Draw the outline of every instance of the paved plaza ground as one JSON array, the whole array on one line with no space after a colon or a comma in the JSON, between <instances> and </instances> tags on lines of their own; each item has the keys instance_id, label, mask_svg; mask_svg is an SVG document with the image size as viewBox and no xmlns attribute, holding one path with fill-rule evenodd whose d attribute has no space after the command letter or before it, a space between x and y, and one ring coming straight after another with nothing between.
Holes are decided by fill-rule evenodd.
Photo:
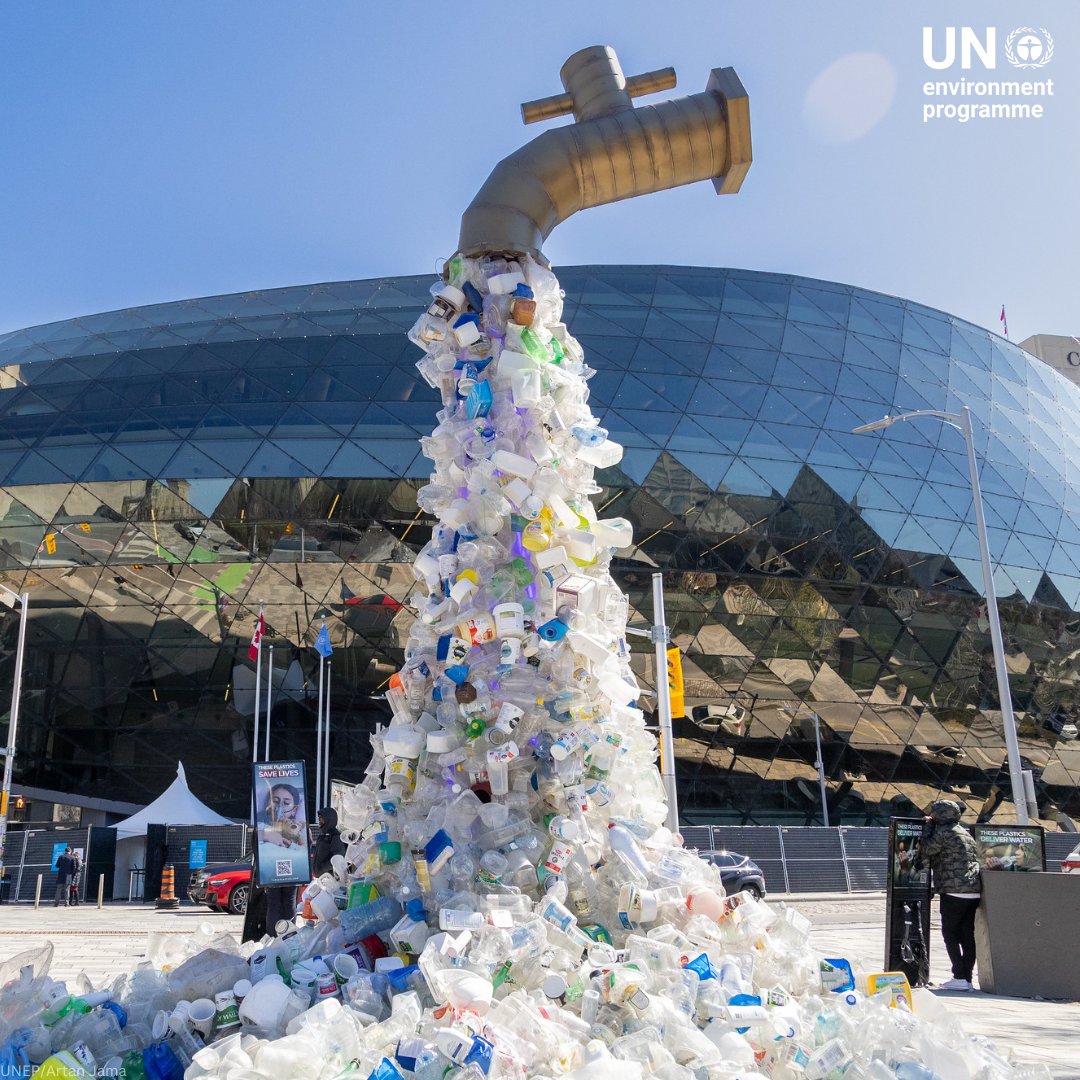
<instances>
[{"instance_id":1,"label":"paved plaza ground","mask_svg":"<svg viewBox=\"0 0 1080 1080\"><path fill-rule=\"evenodd\" d=\"M100 911L93 904L71 909L55 909L50 905L35 911L30 905L0 905L0 962L46 939L54 942L53 976L68 979L84 971L96 986L110 981L146 957L149 934L161 934L168 938L193 934L203 925L239 935L242 919L185 905L177 912L157 912L151 905L107 904ZM967 994L939 993L958 1014L966 1032L991 1037L1000 1048L1011 1050L1017 1063L1045 1063L1059 1080L1077 1080L1080 1074L1080 1004L1001 997L978 992ZM813 944L824 955L846 957L866 969L879 970L883 959L885 896L864 894L855 896L796 896L770 899L791 903L814 921ZM950 975L940 938L935 906L932 943L932 980L938 984ZM1062 945L1075 955L1075 940ZM1074 962L1070 956L1063 955L1062 962Z\"/></svg>"}]
</instances>

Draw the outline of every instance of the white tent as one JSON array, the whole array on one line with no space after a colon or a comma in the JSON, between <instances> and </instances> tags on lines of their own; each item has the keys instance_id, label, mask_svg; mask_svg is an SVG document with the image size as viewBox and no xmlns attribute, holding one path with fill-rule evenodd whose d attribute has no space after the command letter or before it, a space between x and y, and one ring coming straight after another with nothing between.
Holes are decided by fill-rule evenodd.
<instances>
[{"instance_id":1,"label":"white tent","mask_svg":"<svg viewBox=\"0 0 1080 1080\"><path fill-rule=\"evenodd\" d=\"M128 896L132 869L145 869L145 838L149 824L176 825L229 825L235 822L218 814L195 797L188 787L182 763L178 763L176 779L158 798L137 813L113 825L117 832L117 841L114 878L113 897Z\"/></svg>"},{"instance_id":2,"label":"white tent","mask_svg":"<svg viewBox=\"0 0 1080 1080\"><path fill-rule=\"evenodd\" d=\"M178 763L176 780L154 801L137 813L112 826L117 830L118 840L133 836L145 836L149 824L184 825L227 825L236 823L215 812L194 796L188 787L182 763Z\"/></svg>"}]
</instances>

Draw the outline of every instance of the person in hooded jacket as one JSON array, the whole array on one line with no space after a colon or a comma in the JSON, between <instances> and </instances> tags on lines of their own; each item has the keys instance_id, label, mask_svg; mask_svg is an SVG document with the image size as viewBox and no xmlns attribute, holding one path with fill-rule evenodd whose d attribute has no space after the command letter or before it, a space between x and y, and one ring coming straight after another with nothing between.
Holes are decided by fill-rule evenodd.
<instances>
[{"instance_id":1,"label":"person in hooded jacket","mask_svg":"<svg viewBox=\"0 0 1080 1080\"><path fill-rule=\"evenodd\" d=\"M334 855L344 855L347 847L341 837L337 824L337 811L331 807L326 807L318 811L319 830L312 851L312 871L314 878L326 873L332 873L331 861Z\"/></svg>"},{"instance_id":2,"label":"person in hooded jacket","mask_svg":"<svg viewBox=\"0 0 1080 1080\"><path fill-rule=\"evenodd\" d=\"M924 831L921 854L921 860L929 863L933 877L933 887L939 893L942 937L952 966L953 978L941 984L941 989L967 991L973 991L972 977L976 960L975 927L976 912L981 899L981 879L975 843L969 832L960 824L963 808L960 803L950 800L937 800L931 806Z\"/></svg>"}]
</instances>

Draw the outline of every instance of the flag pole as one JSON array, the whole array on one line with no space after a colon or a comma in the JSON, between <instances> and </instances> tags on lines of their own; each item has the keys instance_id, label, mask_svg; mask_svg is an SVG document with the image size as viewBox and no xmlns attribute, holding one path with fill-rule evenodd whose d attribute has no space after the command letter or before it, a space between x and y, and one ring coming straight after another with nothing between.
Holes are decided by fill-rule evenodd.
<instances>
[{"instance_id":1,"label":"flag pole","mask_svg":"<svg viewBox=\"0 0 1080 1080\"><path fill-rule=\"evenodd\" d=\"M323 757L325 773L324 794L327 806L330 802L330 699L331 677L331 661L327 659L326 666L325 724L325 748Z\"/></svg>"},{"instance_id":2,"label":"flag pole","mask_svg":"<svg viewBox=\"0 0 1080 1080\"><path fill-rule=\"evenodd\" d=\"M258 752L260 728L260 718L259 714L261 690L262 658L261 646L263 641L260 633L256 645L257 654L256 659L256 674L254 720L254 730L252 750L252 763L258 759ZM259 633L259 628L263 625L264 617L264 604L260 602L259 619L255 633Z\"/></svg>"},{"instance_id":3,"label":"flag pole","mask_svg":"<svg viewBox=\"0 0 1080 1080\"><path fill-rule=\"evenodd\" d=\"M269 645L268 650L268 676L265 721L264 750L264 760L268 761L270 757L270 721L272 705L273 652L273 645Z\"/></svg>"},{"instance_id":4,"label":"flag pole","mask_svg":"<svg viewBox=\"0 0 1080 1080\"><path fill-rule=\"evenodd\" d=\"M322 805L322 739L321 735L323 695L324 691L324 659L320 653L319 658L318 693L316 728L316 775L315 808L316 813Z\"/></svg>"}]
</instances>

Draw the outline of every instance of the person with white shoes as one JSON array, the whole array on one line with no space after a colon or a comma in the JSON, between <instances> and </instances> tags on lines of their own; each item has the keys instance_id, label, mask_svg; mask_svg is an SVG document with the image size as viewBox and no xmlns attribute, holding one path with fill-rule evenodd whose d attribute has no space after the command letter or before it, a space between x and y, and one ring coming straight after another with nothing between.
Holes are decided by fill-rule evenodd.
<instances>
[{"instance_id":1,"label":"person with white shoes","mask_svg":"<svg viewBox=\"0 0 1080 1080\"><path fill-rule=\"evenodd\" d=\"M974 840L968 831L960 824L963 808L959 801L937 800L931 806L926 822L921 857L931 867L933 888L939 893L942 937L952 966L953 977L940 985L939 989L970 992L974 990L972 979L976 961L975 919L981 896L980 870Z\"/></svg>"}]
</instances>

